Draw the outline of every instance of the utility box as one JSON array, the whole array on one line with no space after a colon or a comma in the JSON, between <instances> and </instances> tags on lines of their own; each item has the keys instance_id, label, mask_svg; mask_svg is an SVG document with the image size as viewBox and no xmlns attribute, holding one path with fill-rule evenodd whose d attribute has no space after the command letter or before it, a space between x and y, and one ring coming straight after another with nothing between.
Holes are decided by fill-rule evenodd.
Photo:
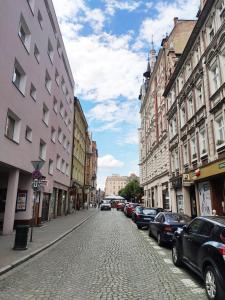
<instances>
[{"instance_id":1,"label":"utility box","mask_svg":"<svg viewBox=\"0 0 225 300\"><path fill-rule=\"evenodd\" d=\"M28 243L28 239L29 227L31 226L27 225L17 225L16 228L16 232L14 245L13 249L16 250L25 250L29 247L27 245Z\"/></svg>"}]
</instances>

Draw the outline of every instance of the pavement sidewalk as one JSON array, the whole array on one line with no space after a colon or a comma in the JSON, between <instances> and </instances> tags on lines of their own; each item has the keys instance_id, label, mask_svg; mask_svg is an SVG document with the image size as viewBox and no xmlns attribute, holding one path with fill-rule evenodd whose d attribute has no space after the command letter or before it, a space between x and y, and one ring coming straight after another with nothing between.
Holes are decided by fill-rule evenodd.
<instances>
[{"instance_id":1,"label":"pavement sidewalk","mask_svg":"<svg viewBox=\"0 0 225 300\"><path fill-rule=\"evenodd\" d=\"M89 218L98 212L98 209L94 208L89 208L91 209L77 211L71 214L66 216L58 217L57 218L45 223L42 227L33 227L33 242L28 242L28 250L13 250L14 243L15 237L15 230L12 235L4 236L0 236L0 275L1 275L13 268L29 259L34 256L43 251L55 243L85 222ZM28 241L30 237L30 230L29 235Z\"/></svg>"}]
</instances>

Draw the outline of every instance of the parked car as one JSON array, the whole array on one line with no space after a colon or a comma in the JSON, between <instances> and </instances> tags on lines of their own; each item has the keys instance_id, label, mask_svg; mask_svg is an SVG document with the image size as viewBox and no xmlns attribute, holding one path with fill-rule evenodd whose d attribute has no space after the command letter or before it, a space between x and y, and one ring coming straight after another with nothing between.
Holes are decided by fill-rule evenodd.
<instances>
[{"instance_id":1,"label":"parked car","mask_svg":"<svg viewBox=\"0 0 225 300\"><path fill-rule=\"evenodd\" d=\"M158 243L160 246L164 243L172 243L173 239L173 233L178 229L176 228L182 227L190 222L191 222L191 218L189 216L182 214L178 213L166 212L160 212L155 218L153 221L150 221L149 226L149 236L152 236L156 238Z\"/></svg>"},{"instance_id":2,"label":"parked car","mask_svg":"<svg viewBox=\"0 0 225 300\"><path fill-rule=\"evenodd\" d=\"M110 200L103 200L101 204L100 205L100 210L111 210L111 204Z\"/></svg>"},{"instance_id":3,"label":"parked car","mask_svg":"<svg viewBox=\"0 0 225 300\"><path fill-rule=\"evenodd\" d=\"M221 300L225 299L225 217L213 216L208 217L196 217L188 226L184 226L182 230L177 230L174 234L174 239L172 251L172 259L175 265L178 266L185 265L189 267L203 279L205 283L206 292L209 299L213 300Z\"/></svg>"},{"instance_id":4,"label":"parked car","mask_svg":"<svg viewBox=\"0 0 225 300\"><path fill-rule=\"evenodd\" d=\"M127 217L131 217L133 212L134 211L136 207L140 205L139 203L129 203L129 204L125 206L124 212Z\"/></svg>"},{"instance_id":5,"label":"parked car","mask_svg":"<svg viewBox=\"0 0 225 300\"><path fill-rule=\"evenodd\" d=\"M133 212L132 215L132 219L137 225L138 229L140 229L143 227L149 227L149 222L153 220L155 220L154 219L158 212L162 210L163 209L157 208L148 208L140 206L137 206Z\"/></svg>"},{"instance_id":6,"label":"parked car","mask_svg":"<svg viewBox=\"0 0 225 300\"><path fill-rule=\"evenodd\" d=\"M125 203L123 202L118 202L116 206L117 210L119 210L123 211L124 209Z\"/></svg>"}]
</instances>

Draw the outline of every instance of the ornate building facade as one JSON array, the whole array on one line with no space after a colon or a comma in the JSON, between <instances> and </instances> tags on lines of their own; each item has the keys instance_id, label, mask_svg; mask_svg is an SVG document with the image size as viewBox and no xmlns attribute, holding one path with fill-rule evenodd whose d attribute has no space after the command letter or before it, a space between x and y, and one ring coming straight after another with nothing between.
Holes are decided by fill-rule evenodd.
<instances>
[{"instance_id":1,"label":"ornate building facade","mask_svg":"<svg viewBox=\"0 0 225 300\"><path fill-rule=\"evenodd\" d=\"M195 21L179 20L174 17L174 27L170 35L163 39L158 55L157 60L155 51L152 42L152 46L148 63L147 70L143 75L145 78L139 97L141 104L140 112L141 116L141 127L139 130L140 148L140 158L139 162L140 170L140 182L144 189L144 202L147 207L161 207L170 210L171 206L169 184L169 160L168 137L168 129L166 111L167 113L167 104L163 95L165 87L174 71L174 67L183 51L191 32L195 24Z\"/></svg>"},{"instance_id":2,"label":"ornate building facade","mask_svg":"<svg viewBox=\"0 0 225 300\"><path fill-rule=\"evenodd\" d=\"M225 0L208 0L206 1L201 1L201 8L198 14L198 19L181 57L169 82L165 90L164 95L167 99L168 110L167 114L169 125L170 173L170 187L173 211L183 211L188 214L193 216L200 215L211 215L213 209L220 215L224 215L225 175L225 130L224 126L225 118L225 28L224 24L225 16Z\"/></svg>"}]
</instances>

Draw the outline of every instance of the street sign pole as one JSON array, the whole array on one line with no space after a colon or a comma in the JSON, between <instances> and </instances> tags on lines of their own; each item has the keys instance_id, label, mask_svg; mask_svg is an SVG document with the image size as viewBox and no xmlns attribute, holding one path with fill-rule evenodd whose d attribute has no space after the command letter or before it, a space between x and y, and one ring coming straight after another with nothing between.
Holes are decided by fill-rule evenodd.
<instances>
[{"instance_id":1,"label":"street sign pole","mask_svg":"<svg viewBox=\"0 0 225 300\"><path fill-rule=\"evenodd\" d=\"M34 170L32 173L33 182L32 183L32 187L34 195L33 199L32 216L31 226L30 241L31 243L33 240L33 229L35 222L35 211L38 194L38 192L40 189L40 179L43 177L40 171L44 163L44 161L31 161L32 164L34 168Z\"/></svg>"}]
</instances>

